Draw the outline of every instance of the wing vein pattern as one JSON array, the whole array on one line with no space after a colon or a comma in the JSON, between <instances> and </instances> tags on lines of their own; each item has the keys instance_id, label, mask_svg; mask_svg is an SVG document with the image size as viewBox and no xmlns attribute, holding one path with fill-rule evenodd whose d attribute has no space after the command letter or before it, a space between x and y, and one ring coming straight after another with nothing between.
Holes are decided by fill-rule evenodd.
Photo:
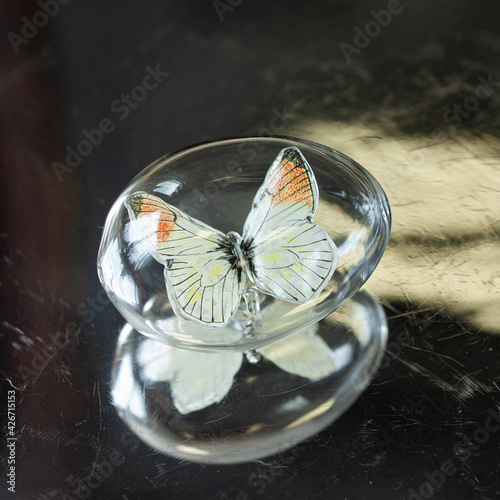
<instances>
[{"instance_id":1,"label":"wing vein pattern","mask_svg":"<svg viewBox=\"0 0 500 500\"><path fill-rule=\"evenodd\" d=\"M297 148L286 148L279 155L267 173L265 181L255 196L253 205L244 227L242 247L246 254L253 280L260 290L283 300L303 303L318 296L330 280L338 261L338 252L334 243L326 232L312 220L317 210L319 197L317 184L312 170L303 156Z\"/></svg>"},{"instance_id":2,"label":"wing vein pattern","mask_svg":"<svg viewBox=\"0 0 500 500\"><path fill-rule=\"evenodd\" d=\"M175 313L186 319L193 320L205 326L219 327L228 324L240 302L240 297L245 285L245 277L237 265L237 259L232 250L232 245L226 235L191 217L155 196L144 192L138 192L130 196L126 203L132 223L138 223L142 233L149 243L155 259L165 266L165 279L168 296Z\"/></svg>"}]
</instances>

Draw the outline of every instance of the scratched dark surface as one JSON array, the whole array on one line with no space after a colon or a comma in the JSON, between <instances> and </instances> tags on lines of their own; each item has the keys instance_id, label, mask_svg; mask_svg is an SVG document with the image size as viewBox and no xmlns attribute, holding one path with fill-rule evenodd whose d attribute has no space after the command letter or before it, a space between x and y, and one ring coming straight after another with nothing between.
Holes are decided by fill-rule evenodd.
<instances>
[{"instance_id":1,"label":"scratched dark surface","mask_svg":"<svg viewBox=\"0 0 500 500\"><path fill-rule=\"evenodd\" d=\"M125 458L88 496L93 499L419 499L491 499L500 497L500 432L493 416L499 404L500 208L500 42L498 1L401 1L402 8L380 32L346 59L341 41L353 45L356 25L363 30L373 10L387 9L386 1L234 1L221 20L212 2L71 0L25 43L6 35L21 32L24 15L30 20L42 8L35 2L15 0L0 3L0 263L2 386L1 416L6 423L8 379L16 388L16 493L8 492L4 471L0 483L0 498L45 499L78 498L74 486L117 450ZM391 352L376 379L354 405L338 421L297 448L258 463L226 466L192 464L163 456L131 437L110 403L109 377L116 339L123 320L111 305L101 306L95 260L105 216L124 185L144 167L164 153L201 141L260 132L270 123L274 108L289 115L282 133L318 141L349 154L372 171L386 189L393 207L394 229L386 256L366 287L384 304L389 318ZM116 127L73 171L56 174L51 164L64 159L66 145L75 146L82 138L82 130L96 127L107 116ZM112 111L112 103L142 81L148 65L170 74L126 116ZM2 465L7 468L8 449L1 443ZM437 484L433 492L424 484L432 480ZM72 321L82 329L74 336ZM449 474L434 473L443 466Z\"/></svg>"}]
</instances>

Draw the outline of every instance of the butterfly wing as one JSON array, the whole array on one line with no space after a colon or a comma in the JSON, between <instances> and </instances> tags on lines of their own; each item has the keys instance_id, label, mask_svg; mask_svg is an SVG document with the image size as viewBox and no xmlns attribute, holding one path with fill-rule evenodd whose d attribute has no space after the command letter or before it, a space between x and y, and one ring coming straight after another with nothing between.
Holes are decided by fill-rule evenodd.
<instances>
[{"instance_id":1,"label":"butterfly wing","mask_svg":"<svg viewBox=\"0 0 500 500\"><path fill-rule=\"evenodd\" d=\"M282 150L267 173L266 177L254 200L252 209L245 223L242 247L246 255L251 273L257 287L264 292L286 301L303 303L318 296L329 281L338 262L338 249L325 231L312 220L316 212L319 197L317 184L312 170L305 159L297 148L287 148Z\"/></svg>"},{"instance_id":2,"label":"butterfly wing","mask_svg":"<svg viewBox=\"0 0 500 500\"><path fill-rule=\"evenodd\" d=\"M337 368L337 364L331 349L328 345L317 333L319 328L317 322L316 324L299 330L285 337L258 349L258 352L271 361L284 371L306 378L317 380L324 378L334 373Z\"/></svg>"},{"instance_id":3,"label":"butterfly wing","mask_svg":"<svg viewBox=\"0 0 500 500\"><path fill-rule=\"evenodd\" d=\"M215 403L219 403L227 394L233 385L234 377L241 367L243 356L240 352L222 351L216 354L177 348L146 338L139 343L138 360L144 376L151 382L162 382L166 381L170 384L173 403L180 413L184 415L203 409Z\"/></svg>"},{"instance_id":4,"label":"butterfly wing","mask_svg":"<svg viewBox=\"0 0 500 500\"><path fill-rule=\"evenodd\" d=\"M214 327L226 326L240 302L240 296L245 286L245 278L237 264L237 257L233 254L231 242L224 234L193 218L155 196L144 192L139 192L131 195L125 203L132 221L139 226L140 231L150 244L152 254L156 260L165 266L165 280L169 299L176 314L184 318L205 326Z\"/></svg>"}]
</instances>

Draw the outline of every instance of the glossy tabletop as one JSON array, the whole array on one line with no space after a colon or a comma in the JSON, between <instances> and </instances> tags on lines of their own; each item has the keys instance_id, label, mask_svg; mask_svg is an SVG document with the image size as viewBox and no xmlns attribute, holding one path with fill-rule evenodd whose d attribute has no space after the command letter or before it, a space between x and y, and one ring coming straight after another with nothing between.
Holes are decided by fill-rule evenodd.
<instances>
[{"instance_id":1,"label":"glossy tabletop","mask_svg":"<svg viewBox=\"0 0 500 500\"><path fill-rule=\"evenodd\" d=\"M500 38L498 2L492 0L398 1L281 1L219 0L211 2L59 0L1 1L0 84L0 319L2 398L0 405L5 437L0 449L3 467L0 498L39 499L349 499L492 499L500 495L500 244ZM387 251L364 289L380 301L389 319L388 351L376 378L350 409L331 425L299 446L262 460L234 465L195 464L161 454L134 436L113 407L110 384L118 337L125 323L100 286L96 269L97 252L107 213L124 186L146 166L166 153L200 142L245 135L284 135L318 142L354 158L377 178L391 201L393 228ZM217 202L209 190L203 195L208 203Z\"/></svg>"}]
</instances>

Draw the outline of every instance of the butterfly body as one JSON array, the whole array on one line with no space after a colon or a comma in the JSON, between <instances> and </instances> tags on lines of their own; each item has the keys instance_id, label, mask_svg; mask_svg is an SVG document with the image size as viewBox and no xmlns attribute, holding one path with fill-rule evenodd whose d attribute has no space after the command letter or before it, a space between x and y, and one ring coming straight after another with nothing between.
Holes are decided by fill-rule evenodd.
<instances>
[{"instance_id":1,"label":"butterfly body","mask_svg":"<svg viewBox=\"0 0 500 500\"><path fill-rule=\"evenodd\" d=\"M252 277L250 273L248 259L247 259L244 251L241 246L242 240L241 236L235 231L231 231L226 235L233 246L233 252L237 259L237 263L236 264L238 268L242 269L242 270L250 281L252 281Z\"/></svg>"},{"instance_id":2,"label":"butterfly body","mask_svg":"<svg viewBox=\"0 0 500 500\"><path fill-rule=\"evenodd\" d=\"M298 149L288 148L282 150L269 170L263 183L256 195L243 229L243 236L231 231L227 235L193 218L157 197L144 192L133 193L126 202L131 220L139 225L140 231L149 242L153 257L165 266L165 279L168 296L176 315L208 327L219 327L227 325L241 302L242 294L248 286L256 287L259 291L285 301L303 303L318 296L330 280L338 261L338 251L330 237L313 219L318 203L318 189L312 170Z\"/></svg>"}]
</instances>

